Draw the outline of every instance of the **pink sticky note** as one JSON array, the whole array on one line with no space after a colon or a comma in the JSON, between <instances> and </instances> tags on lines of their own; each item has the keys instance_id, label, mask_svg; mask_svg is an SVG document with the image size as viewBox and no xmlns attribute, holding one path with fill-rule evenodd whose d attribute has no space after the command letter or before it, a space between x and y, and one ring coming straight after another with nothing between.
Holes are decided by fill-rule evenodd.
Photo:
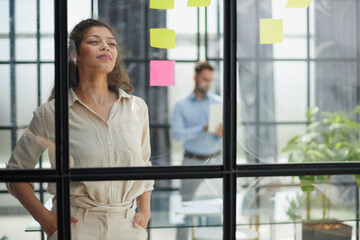
<instances>
[{"instance_id":1,"label":"pink sticky note","mask_svg":"<svg viewBox=\"0 0 360 240\"><path fill-rule=\"evenodd\" d=\"M167 86L174 85L175 61L161 60L151 60L150 63L150 86Z\"/></svg>"}]
</instances>

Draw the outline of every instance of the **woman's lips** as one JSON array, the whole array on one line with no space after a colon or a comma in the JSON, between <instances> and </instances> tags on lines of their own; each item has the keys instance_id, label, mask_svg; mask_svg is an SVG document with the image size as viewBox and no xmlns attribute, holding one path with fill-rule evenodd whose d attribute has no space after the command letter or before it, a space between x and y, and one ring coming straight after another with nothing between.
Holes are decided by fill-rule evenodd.
<instances>
[{"instance_id":1,"label":"woman's lips","mask_svg":"<svg viewBox=\"0 0 360 240\"><path fill-rule=\"evenodd\" d=\"M111 59L110 55L106 54L102 54L97 57L98 58L102 60L111 60Z\"/></svg>"}]
</instances>

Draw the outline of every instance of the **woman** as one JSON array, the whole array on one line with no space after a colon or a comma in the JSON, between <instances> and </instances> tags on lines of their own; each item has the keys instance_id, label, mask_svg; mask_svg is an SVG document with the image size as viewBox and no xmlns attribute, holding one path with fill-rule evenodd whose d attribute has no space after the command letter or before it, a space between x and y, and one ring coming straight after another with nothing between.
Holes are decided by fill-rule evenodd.
<instances>
[{"instance_id":1,"label":"woman","mask_svg":"<svg viewBox=\"0 0 360 240\"><path fill-rule=\"evenodd\" d=\"M124 69L117 48L113 30L101 20L88 19L81 22L75 26L70 36L69 73L69 129L70 167L78 168L89 167L113 167L150 166L150 149L148 111L146 104L142 99L129 94L133 89L129 82L129 78ZM147 238L146 228L150 217L150 197L153 186L153 181L108 181L106 182L71 182L70 186L71 220L72 239L109 239L130 240ZM39 157L44 150L48 149L51 166L55 167L54 89L48 102L40 106L34 113L33 119L17 144L7 165L8 168L33 168L37 163ZM34 186L30 183L7 183L8 189L23 205L40 224L50 239L57 239L56 197L54 197L52 210L48 211L37 198L33 192ZM51 194L56 195L56 188L55 183L49 183L48 190ZM138 203L138 213L134 212Z\"/></svg>"}]
</instances>

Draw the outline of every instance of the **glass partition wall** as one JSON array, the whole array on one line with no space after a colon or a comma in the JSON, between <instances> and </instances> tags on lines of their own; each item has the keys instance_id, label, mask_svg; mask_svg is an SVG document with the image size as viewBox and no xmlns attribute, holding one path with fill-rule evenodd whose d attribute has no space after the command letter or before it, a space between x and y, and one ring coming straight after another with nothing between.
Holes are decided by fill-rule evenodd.
<instances>
[{"instance_id":1,"label":"glass partition wall","mask_svg":"<svg viewBox=\"0 0 360 240\"><path fill-rule=\"evenodd\" d=\"M35 194L48 208L52 197L46 190L57 195L58 239L70 239L71 233L70 218L74 213L70 203L72 188L80 183L119 186L126 182L155 180L151 203L152 215L145 234L150 239L240 239L308 239L316 233L308 223L314 220L328 228L335 227L344 234L345 239L359 239L359 193L357 184L360 172L358 144L359 97L360 41L359 25L360 0L337 1L313 0L307 8L284 8L289 0L242 0L232 1L212 0L208 7L187 7L187 1L175 1L173 9L152 9L150 0L118 1L76 0L0 0L0 72L1 76L0 155L0 200L0 239L14 238L46 239L46 234L8 191L3 183L24 182L35 182ZM115 28L118 50L135 91L130 93L144 100L148 107L151 167L120 167L116 165L72 165L75 153L72 147L77 138L68 99L68 53L69 34L76 24L87 18L101 18ZM206 135L194 142L180 137L177 110L179 103L190 97L196 87L194 67L197 61L208 61L214 68L209 93L222 107L215 117L223 122L222 137ZM5 167L21 138L39 142L42 151L34 166L13 165L13 170ZM152 68L150 62L155 60L174 61L174 84L167 86L151 86ZM43 123L52 129L45 140L32 131L38 129L31 122L38 106L49 105L48 98L53 87L55 91L54 114L47 116ZM279 19L283 21L283 39L281 43L260 44L260 19ZM156 28L175 30L175 47L168 49L152 47L150 30ZM113 146L111 140L104 145L91 147L94 152L103 152L110 163L121 143ZM192 112L193 102L182 112L195 117L200 111ZM207 156L199 161L187 162L189 151L196 157ZM120 134L116 131L103 131L107 139ZM18 224L16 231L7 227L11 223ZM192 192L184 192L184 186L193 186ZM208 124L209 117L205 114L204 123ZM137 129L125 129L135 134ZM206 129L201 129L202 134L207 134Z\"/></svg>"}]
</instances>

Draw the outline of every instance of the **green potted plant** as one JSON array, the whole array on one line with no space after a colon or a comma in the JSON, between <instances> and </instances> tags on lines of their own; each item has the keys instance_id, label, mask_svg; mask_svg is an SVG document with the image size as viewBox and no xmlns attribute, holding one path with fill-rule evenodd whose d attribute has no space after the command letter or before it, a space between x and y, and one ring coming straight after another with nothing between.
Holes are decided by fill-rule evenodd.
<instances>
[{"instance_id":1,"label":"green potted plant","mask_svg":"<svg viewBox=\"0 0 360 240\"><path fill-rule=\"evenodd\" d=\"M304 134L295 136L289 140L287 144L282 150L282 152L289 152L289 162L299 163L316 162L321 162L358 161L360 158L360 142L359 138L360 126L358 122L352 120L360 110L359 105L353 112L349 113L342 112L330 113L322 113L319 119L319 107L308 108L306 116L309 123ZM290 201L290 208L304 204L306 207L306 217L307 221L303 223L303 239L309 240L314 239L319 240L324 239L328 240L335 239L351 239L352 227L333 220L327 219L327 212L329 211L331 203L327 195L327 191L331 176L299 176L300 184L304 198L300 203L298 197L294 200ZM311 217L311 206L316 202L314 198L320 198L322 210L322 218L317 221L310 221ZM316 191L314 183L321 183L325 186L322 192ZM294 209L289 209L288 214L291 219L300 217L294 213ZM358 186L360 182L360 176L356 174L355 178Z\"/></svg>"}]
</instances>

